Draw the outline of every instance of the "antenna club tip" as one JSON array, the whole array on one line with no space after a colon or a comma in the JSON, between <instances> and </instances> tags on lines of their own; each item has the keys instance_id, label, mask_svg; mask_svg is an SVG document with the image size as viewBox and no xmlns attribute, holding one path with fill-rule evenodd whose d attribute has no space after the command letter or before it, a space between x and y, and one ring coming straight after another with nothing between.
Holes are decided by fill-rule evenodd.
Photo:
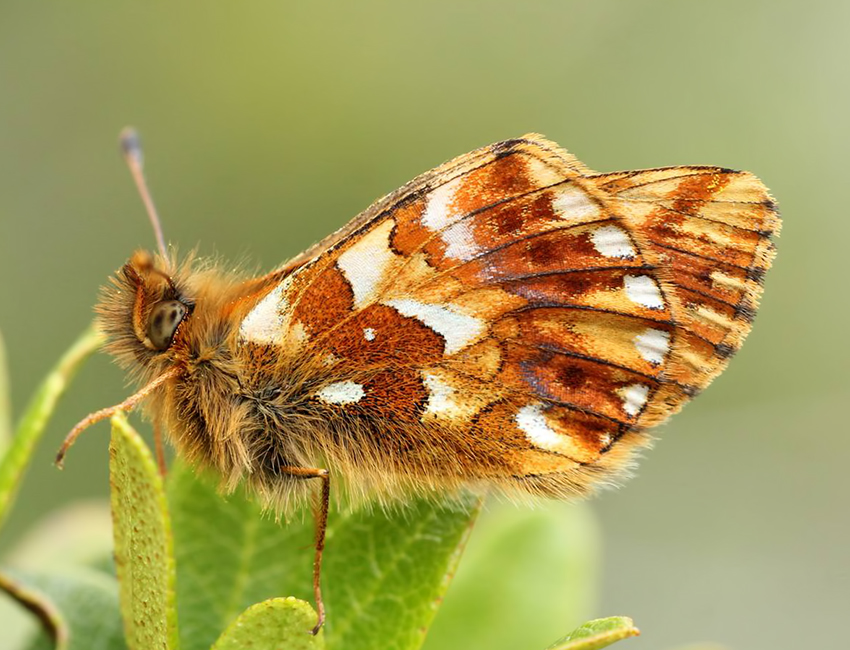
<instances>
[{"instance_id":1,"label":"antenna club tip","mask_svg":"<svg viewBox=\"0 0 850 650\"><path fill-rule=\"evenodd\" d=\"M123 129L120 133L119 138L120 145L123 153L128 156L141 157L141 143L139 135L135 128L128 126Z\"/></svg>"}]
</instances>

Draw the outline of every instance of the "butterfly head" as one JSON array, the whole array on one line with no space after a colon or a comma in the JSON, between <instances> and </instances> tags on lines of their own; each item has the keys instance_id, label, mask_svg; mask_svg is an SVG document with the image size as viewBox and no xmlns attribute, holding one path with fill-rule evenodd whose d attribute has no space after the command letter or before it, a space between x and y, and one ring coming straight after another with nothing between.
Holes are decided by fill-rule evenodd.
<instances>
[{"instance_id":1,"label":"butterfly head","mask_svg":"<svg viewBox=\"0 0 850 650\"><path fill-rule=\"evenodd\" d=\"M180 330L191 316L194 303L184 284L174 272L175 263L140 249L118 271L103 292L97 308L101 330L107 335L109 342L108 350L125 366L140 364L145 367L158 360L166 359L180 337Z\"/></svg>"}]
</instances>

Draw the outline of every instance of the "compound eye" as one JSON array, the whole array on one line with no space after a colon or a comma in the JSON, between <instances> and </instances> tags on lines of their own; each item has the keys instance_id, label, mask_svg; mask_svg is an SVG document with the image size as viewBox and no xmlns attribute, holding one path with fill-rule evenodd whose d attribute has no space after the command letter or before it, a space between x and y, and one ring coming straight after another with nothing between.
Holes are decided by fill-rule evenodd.
<instances>
[{"instance_id":1,"label":"compound eye","mask_svg":"<svg viewBox=\"0 0 850 650\"><path fill-rule=\"evenodd\" d=\"M187 313L187 307L182 303L176 300L168 300L157 303L152 310L149 323L148 336L155 349L164 350L169 347L177 328Z\"/></svg>"}]
</instances>

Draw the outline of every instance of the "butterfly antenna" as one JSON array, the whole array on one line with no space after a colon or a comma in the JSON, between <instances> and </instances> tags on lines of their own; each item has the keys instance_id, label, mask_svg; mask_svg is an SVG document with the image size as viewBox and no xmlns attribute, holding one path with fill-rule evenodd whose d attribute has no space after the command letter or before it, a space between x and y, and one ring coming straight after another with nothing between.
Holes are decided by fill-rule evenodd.
<instances>
[{"instance_id":1,"label":"butterfly antenna","mask_svg":"<svg viewBox=\"0 0 850 650\"><path fill-rule=\"evenodd\" d=\"M129 168L146 209L156 237L158 249L163 259L167 261L167 253L160 220L151 196L143 171L143 153L138 133L133 127L125 127L120 134L120 144L125 161Z\"/></svg>"}]
</instances>

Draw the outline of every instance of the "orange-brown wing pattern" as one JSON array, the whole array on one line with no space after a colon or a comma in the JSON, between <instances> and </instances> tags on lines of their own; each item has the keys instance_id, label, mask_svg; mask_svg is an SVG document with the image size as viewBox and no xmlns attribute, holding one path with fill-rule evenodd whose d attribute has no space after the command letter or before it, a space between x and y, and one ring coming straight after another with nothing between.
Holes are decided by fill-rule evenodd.
<instances>
[{"instance_id":1,"label":"orange-brown wing pattern","mask_svg":"<svg viewBox=\"0 0 850 650\"><path fill-rule=\"evenodd\" d=\"M755 177L713 168L677 168L603 175L593 174L567 152L536 136L528 136L475 151L420 177L357 218L316 255L270 290L243 320L240 335L247 344L275 346L291 365L318 367L312 400L350 416L366 416L396 429L391 443L412 456L445 453L468 474L525 476L558 473L602 462L624 435L661 421L713 378L748 331L771 250L767 237L779 224L765 190Z\"/></svg>"},{"instance_id":2,"label":"orange-brown wing pattern","mask_svg":"<svg viewBox=\"0 0 850 650\"><path fill-rule=\"evenodd\" d=\"M764 278L776 251L769 237L778 233L781 225L773 200L762 183L750 173L712 167L676 167L642 171L595 175L592 180L616 198L620 212L642 240L644 248L668 286L667 294L675 309L676 327L666 374L669 378L702 389L721 371L749 332L757 309Z\"/></svg>"}]
</instances>

